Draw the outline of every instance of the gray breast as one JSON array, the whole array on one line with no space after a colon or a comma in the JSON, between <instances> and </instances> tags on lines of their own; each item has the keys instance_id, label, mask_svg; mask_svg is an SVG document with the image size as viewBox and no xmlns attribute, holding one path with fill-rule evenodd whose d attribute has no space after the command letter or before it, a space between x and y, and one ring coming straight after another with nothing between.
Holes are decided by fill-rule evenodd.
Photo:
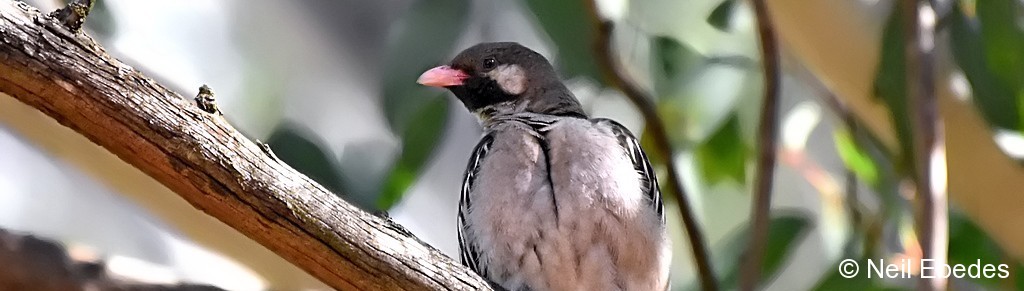
<instances>
[{"instance_id":1,"label":"gray breast","mask_svg":"<svg viewBox=\"0 0 1024 291\"><path fill-rule=\"evenodd\" d=\"M473 204L469 210L466 236L480 248L480 264L485 265L490 279L512 290L655 290L665 286L669 256L669 244L657 214L645 199L640 180L631 160L610 130L584 119L563 118L541 132L523 123L509 122L492 126L493 143L481 166L471 193Z\"/></svg>"}]
</instances>

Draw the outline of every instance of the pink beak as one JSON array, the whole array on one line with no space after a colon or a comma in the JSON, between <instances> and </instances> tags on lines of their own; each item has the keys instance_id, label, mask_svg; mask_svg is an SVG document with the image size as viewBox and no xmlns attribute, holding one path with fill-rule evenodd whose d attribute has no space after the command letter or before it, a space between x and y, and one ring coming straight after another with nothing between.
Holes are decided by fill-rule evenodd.
<instances>
[{"instance_id":1,"label":"pink beak","mask_svg":"<svg viewBox=\"0 0 1024 291\"><path fill-rule=\"evenodd\" d=\"M438 87L446 87L463 85L463 81L470 76L460 70L447 66L439 66L425 72L418 78L417 83L427 86Z\"/></svg>"}]
</instances>

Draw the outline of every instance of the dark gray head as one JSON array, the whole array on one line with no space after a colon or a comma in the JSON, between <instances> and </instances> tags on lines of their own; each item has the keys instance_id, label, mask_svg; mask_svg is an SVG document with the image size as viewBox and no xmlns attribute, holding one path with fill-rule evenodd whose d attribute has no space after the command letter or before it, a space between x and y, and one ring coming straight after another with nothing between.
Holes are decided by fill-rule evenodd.
<instances>
[{"instance_id":1,"label":"dark gray head","mask_svg":"<svg viewBox=\"0 0 1024 291\"><path fill-rule=\"evenodd\" d=\"M449 90L472 112L488 114L487 110L493 110L500 105L504 108L522 108L516 110L545 114L585 117L580 104L560 80L551 64L541 55L515 42L498 42L496 43L482 43L466 49L459 54L447 65L437 67L427 71L420 76L418 83L429 86L443 87Z\"/></svg>"}]
</instances>

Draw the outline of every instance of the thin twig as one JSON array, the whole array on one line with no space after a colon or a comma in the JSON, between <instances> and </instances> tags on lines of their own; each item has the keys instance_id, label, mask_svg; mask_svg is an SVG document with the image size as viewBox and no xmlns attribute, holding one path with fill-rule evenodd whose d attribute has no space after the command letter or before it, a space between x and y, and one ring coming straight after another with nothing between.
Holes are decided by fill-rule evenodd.
<instances>
[{"instance_id":1,"label":"thin twig","mask_svg":"<svg viewBox=\"0 0 1024 291\"><path fill-rule=\"evenodd\" d=\"M753 290L760 281L765 244L767 240L770 218L771 196L776 158L776 145L777 141L780 80L780 70L778 49L774 29L766 7L766 0L751 0L757 20L757 25L760 42L765 85L762 109L757 135L759 157L756 166L756 174L753 191L754 195L751 218L751 238L741 267L740 290Z\"/></svg>"},{"instance_id":2,"label":"thin twig","mask_svg":"<svg viewBox=\"0 0 1024 291\"><path fill-rule=\"evenodd\" d=\"M918 231L922 252L922 258L931 260L931 267L944 266L947 243L948 225L945 176L946 171L944 146L935 93L933 58L935 14L926 1L912 0L899 1L904 40L905 74L907 89L908 114L910 118L915 182L921 211L918 217ZM922 290L944 290L946 286L945 276L923 273L918 288Z\"/></svg>"},{"instance_id":3,"label":"thin twig","mask_svg":"<svg viewBox=\"0 0 1024 291\"><path fill-rule=\"evenodd\" d=\"M851 139L854 143L858 143L862 134L861 133L862 129L861 124L847 106L835 96L832 92L820 95L822 102L826 103L834 113L838 115L840 120L848 131ZM858 230L861 225L861 221L863 214L860 210L859 201L857 197L858 189L856 173L850 168L846 166L844 169L845 191L850 214L851 224Z\"/></svg>"},{"instance_id":4,"label":"thin twig","mask_svg":"<svg viewBox=\"0 0 1024 291\"><path fill-rule=\"evenodd\" d=\"M844 253L848 255L852 255L856 253L854 249L857 236L865 231L863 220L863 214L860 208L860 203L858 196L859 189L856 175L850 167L844 167L844 173L846 202L850 216L850 222L852 229L852 235L844 247ZM861 134L862 129L859 122L847 106L840 101L835 95L830 92L823 97L824 102L828 103L834 112L838 115L848 131L852 142L857 143ZM860 252L865 253L863 249L863 243Z\"/></svg>"},{"instance_id":5,"label":"thin twig","mask_svg":"<svg viewBox=\"0 0 1024 291\"><path fill-rule=\"evenodd\" d=\"M820 96L820 100L831 109L834 113L838 114L843 123L850 129L852 137L857 142L877 149L877 154L881 155L884 160L891 161L895 160L899 155L885 145L879 137L866 128L865 122L856 116L849 106L842 101L833 93L829 92Z\"/></svg>"},{"instance_id":6,"label":"thin twig","mask_svg":"<svg viewBox=\"0 0 1024 291\"><path fill-rule=\"evenodd\" d=\"M866 230L865 224L863 220L863 214L861 210L858 194L859 190L857 177L853 170L849 167L844 167L844 189L847 207L848 207L851 229L851 235L843 249L844 253L848 257L852 257L857 254L867 254L865 247L867 245L862 242L859 244L860 248L855 249L858 245L857 237L861 236ZM856 140L857 131L856 127L848 126L850 132L851 140ZM843 121L849 125L853 123L850 121Z\"/></svg>"},{"instance_id":7,"label":"thin twig","mask_svg":"<svg viewBox=\"0 0 1024 291\"><path fill-rule=\"evenodd\" d=\"M662 157L666 158L667 179L661 179L665 182L664 192L674 197L679 203L680 215L688 236L700 282L703 290L718 290L717 281L715 277L703 233L696 219L691 206L681 182L679 173L673 161L673 152L664 123L658 116L656 108L651 97L626 75L618 63L612 48L612 38L613 24L601 18L593 1L587 1L591 16L595 23L597 30L594 49L603 77L622 92L636 107L644 118L648 131L654 139L654 150Z\"/></svg>"}]
</instances>

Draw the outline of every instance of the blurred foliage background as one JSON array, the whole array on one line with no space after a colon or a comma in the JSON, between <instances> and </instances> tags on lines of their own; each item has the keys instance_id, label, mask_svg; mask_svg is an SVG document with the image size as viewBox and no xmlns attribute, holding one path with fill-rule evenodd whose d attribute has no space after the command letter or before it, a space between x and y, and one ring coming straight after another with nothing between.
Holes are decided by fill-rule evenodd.
<instances>
[{"instance_id":1,"label":"blurred foliage background","mask_svg":"<svg viewBox=\"0 0 1024 291\"><path fill-rule=\"evenodd\" d=\"M90 33L114 55L189 97L203 84L210 84L227 119L248 136L268 142L279 157L347 200L369 211L385 210L423 240L453 256L457 253L454 219L462 171L480 132L474 117L445 92L414 84L420 72L447 61L461 49L483 41L517 41L549 57L592 116L614 118L640 135L649 149L650 136L637 110L600 75L595 59L595 17L613 21L615 57L653 98L674 148L673 156L652 155L663 181L667 162L678 166L710 248L717 278L726 289L736 286L740 256L746 245L756 126L763 88L754 18L746 0L597 0L596 16L585 1L499 0L263 1L206 1L100 0L87 25ZM915 197L908 165L909 137L901 35L892 0L768 0L780 38L783 65L779 155L763 284L767 290L912 289L912 279L842 278L835 269L841 259L918 260L922 254L913 229ZM139 274L152 280L204 282L235 290L325 288L322 284L222 224L202 214L163 187L80 136L5 95L0 104L0 226L59 239L70 247L88 249L105 257L152 266ZM1020 274L1024 252L1024 174L1020 163L1024 146L1024 2L1017 0L931 0L936 13L936 81L948 153L950 209L949 262L1009 264L1013 277L1005 279L950 279L955 289L1024 289ZM669 221L675 248L672 275L675 290L698 289L691 256L674 201L669 199ZM47 11L62 3L42 0L28 2Z\"/></svg>"}]
</instances>

